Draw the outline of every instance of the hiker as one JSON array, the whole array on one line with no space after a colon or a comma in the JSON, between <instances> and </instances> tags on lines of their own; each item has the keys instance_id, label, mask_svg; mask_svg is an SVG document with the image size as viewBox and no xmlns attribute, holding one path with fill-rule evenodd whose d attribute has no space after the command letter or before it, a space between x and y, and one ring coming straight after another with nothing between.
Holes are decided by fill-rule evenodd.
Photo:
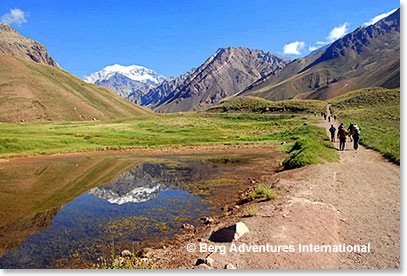
<instances>
[{"instance_id":1,"label":"hiker","mask_svg":"<svg viewBox=\"0 0 407 276\"><path fill-rule=\"evenodd\" d=\"M335 142L335 135L336 129L331 123L331 126L329 130L329 131L331 135L331 142Z\"/></svg>"},{"instance_id":2,"label":"hiker","mask_svg":"<svg viewBox=\"0 0 407 276\"><path fill-rule=\"evenodd\" d=\"M339 139L340 144L339 147L340 150L343 151L345 150L346 139L347 133L345 125L342 122L340 126L338 129L338 133L337 135Z\"/></svg>"},{"instance_id":3,"label":"hiker","mask_svg":"<svg viewBox=\"0 0 407 276\"><path fill-rule=\"evenodd\" d=\"M316 112L314 112L314 118L316 116Z\"/></svg>"},{"instance_id":4,"label":"hiker","mask_svg":"<svg viewBox=\"0 0 407 276\"><path fill-rule=\"evenodd\" d=\"M324 114L324 120L328 119L327 118L327 116L325 112Z\"/></svg>"},{"instance_id":5,"label":"hiker","mask_svg":"<svg viewBox=\"0 0 407 276\"><path fill-rule=\"evenodd\" d=\"M328 116L328 122L331 122L331 116Z\"/></svg>"},{"instance_id":6,"label":"hiker","mask_svg":"<svg viewBox=\"0 0 407 276\"><path fill-rule=\"evenodd\" d=\"M353 140L354 144L353 147L356 152L357 152L359 144L360 138L360 129L357 125L356 123L353 128Z\"/></svg>"},{"instance_id":7,"label":"hiker","mask_svg":"<svg viewBox=\"0 0 407 276\"><path fill-rule=\"evenodd\" d=\"M352 138L354 130L354 123L353 125L352 121L348 127L348 134L350 138L350 142L354 141L352 139Z\"/></svg>"},{"instance_id":8,"label":"hiker","mask_svg":"<svg viewBox=\"0 0 407 276\"><path fill-rule=\"evenodd\" d=\"M335 122L337 118L335 114L334 117Z\"/></svg>"}]
</instances>

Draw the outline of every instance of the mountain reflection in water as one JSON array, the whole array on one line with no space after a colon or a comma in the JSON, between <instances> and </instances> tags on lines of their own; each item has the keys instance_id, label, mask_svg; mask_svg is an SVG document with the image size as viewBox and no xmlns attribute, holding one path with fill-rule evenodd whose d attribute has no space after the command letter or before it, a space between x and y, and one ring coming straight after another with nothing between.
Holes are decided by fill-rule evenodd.
<instances>
[{"instance_id":1,"label":"mountain reflection in water","mask_svg":"<svg viewBox=\"0 0 407 276\"><path fill-rule=\"evenodd\" d=\"M0 171L0 179L6 178L18 187L23 180L34 179L39 188L44 186L41 201L33 205L31 211L26 211L19 217L0 226L0 268L36 268L55 267L57 262L64 267L72 266L74 256L81 256L81 262L94 262L97 257L111 252L112 242L117 249L133 246L140 242L157 242L163 239L169 239L180 230L180 226L184 223L197 224L200 217L221 212L214 202L221 203L215 196L220 196L225 200L223 194L226 189L231 196L233 189L236 193L241 185L235 178L239 175L237 171L254 165L259 156L248 155L244 156L213 156L194 156L155 158L135 158L130 156L110 158L88 158L59 161L47 160L41 163L25 164L26 168L9 166ZM61 177L55 192L49 191L53 186L48 187L56 171L66 172L66 177ZM28 198L13 198L10 202L17 202L31 200ZM28 174L23 177L14 173L17 169ZM39 206L48 206L46 210L35 213ZM89 166L87 173L82 171ZM53 200L57 194L59 200ZM80 191L89 186L87 191ZM17 213L22 207L17 206ZM27 193L26 197L33 196ZM30 175L31 170L35 175Z\"/></svg>"}]
</instances>

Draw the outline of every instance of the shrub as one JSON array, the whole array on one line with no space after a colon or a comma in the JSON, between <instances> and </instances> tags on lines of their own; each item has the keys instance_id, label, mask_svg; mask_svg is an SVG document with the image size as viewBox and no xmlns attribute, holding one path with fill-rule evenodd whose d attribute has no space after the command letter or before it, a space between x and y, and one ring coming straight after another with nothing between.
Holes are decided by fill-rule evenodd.
<instances>
[{"instance_id":1,"label":"shrub","mask_svg":"<svg viewBox=\"0 0 407 276\"><path fill-rule=\"evenodd\" d=\"M276 194L272 188L262 187L264 186L260 186L254 191L249 193L248 196L248 200L250 201L257 198L265 197L269 200L274 199L276 196Z\"/></svg>"},{"instance_id":2,"label":"shrub","mask_svg":"<svg viewBox=\"0 0 407 276\"><path fill-rule=\"evenodd\" d=\"M247 216L251 217L256 215L258 211L256 207L254 206L253 206L247 209Z\"/></svg>"}]
</instances>

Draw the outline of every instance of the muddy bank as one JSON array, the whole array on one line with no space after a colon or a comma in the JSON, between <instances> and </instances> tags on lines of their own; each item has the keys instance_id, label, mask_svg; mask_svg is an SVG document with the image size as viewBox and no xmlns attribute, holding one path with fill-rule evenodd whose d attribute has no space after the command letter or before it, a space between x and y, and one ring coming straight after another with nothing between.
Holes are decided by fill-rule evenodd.
<instances>
[{"instance_id":1,"label":"muddy bank","mask_svg":"<svg viewBox=\"0 0 407 276\"><path fill-rule=\"evenodd\" d=\"M272 151L279 145L275 144L226 144L215 144L213 145L205 145L183 146L157 147L150 147L126 149L120 149L98 150L87 151L67 153L59 153L17 156L5 157L0 157L0 163L23 159L33 158L38 159L51 157L52 158L67 158L79 156L85 156L90 155L94 156L113 155L121 155L126 154L138 156L176 155L206 154L227 153L240 153L238 152L247 153L260 153L265 151Z\"/></svg>"}]
</instances>

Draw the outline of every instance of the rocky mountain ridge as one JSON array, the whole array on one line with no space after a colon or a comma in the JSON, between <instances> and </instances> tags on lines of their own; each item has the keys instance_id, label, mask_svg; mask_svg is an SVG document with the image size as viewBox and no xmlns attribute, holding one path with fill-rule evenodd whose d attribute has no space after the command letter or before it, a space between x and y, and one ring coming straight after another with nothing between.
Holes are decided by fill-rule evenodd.
<instances>
[{"instance_id":1,"label":"rocky mountain ridge","mask_svg":"<svg viewBox=\"0 0 407 276\"><path fill-rule=\"evenodd\" d=\"M29 39L23 36L16 31L7 24L0 23L0 52L9 55L16 56L39 63L46 64L60 69L60 67L49 55L45 47L40 43L31 39Z\"/></svg>"},{"instance_id":2,"label":"rocky mountain ridge","mask_svg":"<svg viewBox=\"0 0 407 276\"><path fill-rule=\"evenodd\" d=\"M273 72L258 80L236 96L256 96L271 100L284 100L293 98L300 99L329 99L349 91L367 87L374 87L395 88L400 86L400 9L391 15L365 28L360 27L334 42L328 47L308 56L293 61L281 70Z\"/></svg>"}]
</instances>

